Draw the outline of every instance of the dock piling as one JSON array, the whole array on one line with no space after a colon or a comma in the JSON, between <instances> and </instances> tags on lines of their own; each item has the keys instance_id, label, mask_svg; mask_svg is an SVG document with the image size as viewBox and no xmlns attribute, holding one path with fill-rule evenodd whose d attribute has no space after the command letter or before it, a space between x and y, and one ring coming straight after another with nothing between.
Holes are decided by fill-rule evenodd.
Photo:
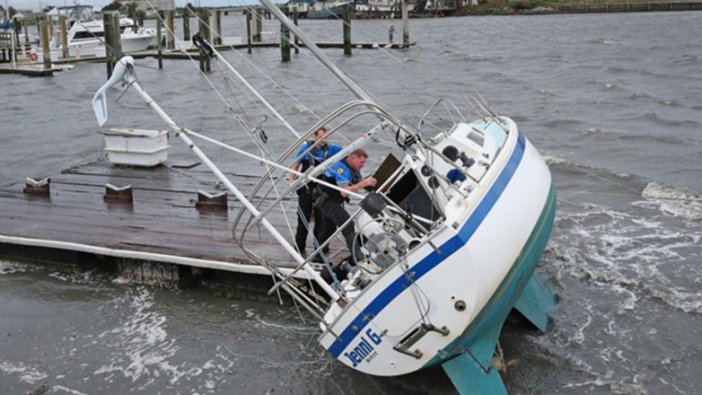
<instances>
[{"instance_id":1,"label":"dock piling","mask_svg":"<svg viewBox=\"0 0 702 395\"><path fill-rule=\"evenodd\" d=\"M183 12L182 19L183 17L183 38L186 42L190 40L190 32L189 11L190 13L189 8L186 8Z\"/></svg>"},{"instance_id":2,"label":"dock piling","mask_svg":"<svg viewBox=\"0 0 702 395\"><path fill-rule=\"evenodd\" d=\"M288 62L291 60L290 49L290 31L288 27L281 22L280 33L281 39L280 37L281 58L282 62ZM288 7L284 5L281 9L283 13L287 16L289 13Z\"/></svg>"},{"instance_id":3,"label":"dock piling","mask_svg":"<svg viewBox=\"0 0 702 395\"><path fill-rule=\"evenodd\" d=\"M403 31L403 42L402 47L405 48L409 48L410 43L409 41L408 8L407 2L408 1L404 0L402 2L402 9Z\"/></svg>"},{"instance_id":4,"label":"dock piling","mask_svg":"<svg viewBox=\"0 0 702 395\"><path fill-rule=\"evenodd\" d=\"M118 53L122 52L121 43L121 33L119 19L119 12L113 11L103 12L103 21L105 33L105 50L107 73L107 78L109 79L112 73L114 66L118 59Z\"/></svg>"},{"instance_id":5,"label":"dock piling","mask_svg":"<svg viewBox=\"0 0 702 395\"><path fill-rule=\"evenodd\" d=\"M208 9L204 8L198 9L199 29L199 33L202 38L207 42L211 42L210 37L210 33L211 29L208 25L210 18L210 13ZM199 60L200 70L208 72L211 70L209 55L203 46L199 51Z\"/></svg>"},{"instance_id":6,"label":"dock piling","mask_svg":"<svg viewBox=\"0 0 702 395\"><path fill-rule=\"evenodd\" d=\"M221 45L222 43L222 20L221 15L222 17L222 11L217 9L216 14L216 33L213 41L215 45Z\"/></svg>"},{"instance_id":7,"label":"dock piling","mask_svg":"<svg viewBox=\"0 0 702 395\"><path fill-rule=\"evenodd\" d=\"M343 5L343 16L342 20L343 26L343 49L344 55L350 56L352 54L351 43L351 6L349 2Z\"/></svg>"},{"instance_id":8,"label":"dock piling","mask_svg":"<svg viewBox=\"0 0 702 395\"><path fill-rule=\"evenodd\" d=\"M174 10L165 10L166 18L166 22L167 30L166 34L167 40L167 49L171 50L175 49L175 45L174 14Z\"/></svg>"},{"instance_id":9,"label":"dock piling","mask_svg":"<svg viewBox=\"0 0 702 395\"><path fill-rule=\"evenodd\" d=\"M43 17L40 21L41 39L41 43L43 54L43 63L44 69L51 69L50 39L49 34L48 22L47 18Z\"/></svg>"},{"instance_id":10,"label":"dock piling","mask_svg":"<svg viewBox=\"0 0 702 395\"><path fill-rule=\"evenodd\" d=\"M62 58L68 58L69 54L68 42L67 33L67 17L64 15L60 15L59 20L61 32Z\"/></svg>"},{"instance_id":11,"label":"dock piling","mask_svg":"<svg viewBox=\"0 0 702 395\"><path fill-rule=\"evenodd\" d=\"M30 43L29 41L28 26L27 18L26 18L22 20L23 29L25 38L25 46L28 47Z\"/></svg>"},{"instance_id":12,"label":"dock piling","mask_svg":"<svg viewBox=\"0 0 702 395\"><path fill-rule=\"evenodd\" d=\"M294 7L293 16L293 21L296 26L298 25L299 14L299 10L297 6ZM297 35L295 35L294 38L294 48L295 54L299 54L299 43Z\"/></svg>"},{"instance_id":13,"label":"dock piling","mask_svg":"<svg viewBox=\"0 0 702 395\"><path fill-rule=\"evenodd\" d=\"M245 13L246 17L247 39L247 53L250 54L252 53L252 44L251 46L252 38L252 31L251 27L252 23L252 15L251 10L246 10Z\"/></svg>"},{"instance_id":14,"label":"dock piling","mask_svg":"<svg viewBox=\"0 0 702 395\"><path fill-rule=\"evenodd\" d=\"M252 35L253 33L252 42L261 42L262 38L262 18L263 16L258 8L251 8L252 14Z\"/></svg>"},{"instance_id":15,"label":"dock piling","mask_svg":"<svg viewBox=\"0 0 702 395\"><path fill-rule=\"evenodd\" d=\"M162 32L162 12L158 10L158 14L156 20L157 47L157 54L158 68L161 69L163 68L162 51L162 39L163 41Z\"/></svg>"}]
</instances>

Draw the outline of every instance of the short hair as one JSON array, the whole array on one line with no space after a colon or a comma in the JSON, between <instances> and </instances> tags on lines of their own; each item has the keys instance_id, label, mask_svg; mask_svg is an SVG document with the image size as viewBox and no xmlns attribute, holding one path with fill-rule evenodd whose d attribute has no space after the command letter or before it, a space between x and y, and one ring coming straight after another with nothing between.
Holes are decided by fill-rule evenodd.
<instances>
[{"instance_id":1,"label":"short hair","mask_svg":"<svg viewBox=\"0 0 702 395\"><path fill-rule=\"evenodd\" d=\"M368 155L364 149L360 148L358 148L350 153L349 156L361 156L367 158L368 158Z\"/></svg>"},{"instance_id":2,"label":"short hair","mask_svg":"<svg viewBox=\"0 0 702 395\"><path fill-rule=\"evenodd\" d=\"M314 131L313 135L316 136L321 131L329 132L328 131L328 127L326 125L322 125L324 126L321 126L317 129Z\"/></svg>"}]
</instances>

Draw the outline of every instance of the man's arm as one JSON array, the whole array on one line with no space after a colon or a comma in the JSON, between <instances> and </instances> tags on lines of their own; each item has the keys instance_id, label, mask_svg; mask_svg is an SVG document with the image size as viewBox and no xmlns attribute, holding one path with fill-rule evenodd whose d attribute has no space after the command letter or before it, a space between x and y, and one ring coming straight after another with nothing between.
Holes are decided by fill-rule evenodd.
<instances>
[{"instance_id":1,"label":"man's arm","mask_svg":"<svg viewBox=\"0 0 702 395\"><path fill-rule=\"evenodd\" d=\"M291 182L295 180L297 177L296 172L300 166L300 161L296 161L291 167L292 170L289 174L289 179Z\"/></svg>"},{"instance_id":2,"label":"man's arm","mask_svg":"<svg viewBox=\"0 0 702 395\"><path fill-rule=\"evenodd\" d=\"M377 180L373 177L368 178L364 179L355 184L351 185L342 186L342 190L343 189L348 192L340 191L341 197L346 198L349 194L349 192L354 193L356 193L365 188L369 186L374 186L377 184Z\"/></svg>"}]
</instances>

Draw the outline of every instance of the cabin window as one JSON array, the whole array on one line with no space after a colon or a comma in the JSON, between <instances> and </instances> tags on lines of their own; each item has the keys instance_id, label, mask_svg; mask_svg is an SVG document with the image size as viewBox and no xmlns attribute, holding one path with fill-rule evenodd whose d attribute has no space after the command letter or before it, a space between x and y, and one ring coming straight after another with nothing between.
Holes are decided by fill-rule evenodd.
<instances>
[{"instance_id":1,"label":"cabin window","mask_svg":"<svg viewBox=\"0 0 702 395\"><path fill-rule=\"evenodd\" d=\"M476 131L471 131L468 135L467 137L476 144L482 147L484 144L484 136L480 133Z\"/></svg>"},{"instance_id":2,"label":"cabin window","mask_svg":"<svg viewBox=\"0 0 702 395\"><path fill-rule=\"evenodd\" d=\"M104 37L104 32L100 31L95 32L83 31L79 31L81 32L76 32L74 36L74 39L84 39L98 37Z\"/></svg>"}]
</instances>

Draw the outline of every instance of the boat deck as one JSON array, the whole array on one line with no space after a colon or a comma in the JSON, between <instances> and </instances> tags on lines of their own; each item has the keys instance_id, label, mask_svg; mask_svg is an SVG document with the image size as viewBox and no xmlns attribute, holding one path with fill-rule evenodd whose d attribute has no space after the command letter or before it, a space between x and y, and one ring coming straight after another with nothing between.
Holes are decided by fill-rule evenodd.
<instances>
[{"instance_id":1,"label":"boat deck","mask_svg":"<svg viewBox=\"0 0 702 395\"><path fill-rule=\"evenodd\" d=\"M120 167L98 160L70 168L50 177L50 189L48 195L25 192L25 183L18 183L0 187L0 256L12 258L24 258L18 255L36 256L32 249L49 249L55 255L65 255L66 251L86 253L101 257L175 264L271 276L266 269L251 261L233 241L232 225L242 205L233 196L227 196L228 208L197 207L198 190L214 193L220 191L216 186L216 180L205 166L193 160L180 163L171 160L164 165L153 168ZM279 268L295 267L293 260L272 238L264 229L254 229L247 234L245 244ZM237 165L236 170L221 168L242 192L248 194L263 172L263 167L244 167ZM132 202L105 198L107 183L119 187L132 186ZM267 217L288 239L293 240L283 215L273 213ZM283 204L286 209L295 210L296 203L289 200ZM52 255L44 253L39 260L52 261Z\"/></svg>"}]
</instances>

